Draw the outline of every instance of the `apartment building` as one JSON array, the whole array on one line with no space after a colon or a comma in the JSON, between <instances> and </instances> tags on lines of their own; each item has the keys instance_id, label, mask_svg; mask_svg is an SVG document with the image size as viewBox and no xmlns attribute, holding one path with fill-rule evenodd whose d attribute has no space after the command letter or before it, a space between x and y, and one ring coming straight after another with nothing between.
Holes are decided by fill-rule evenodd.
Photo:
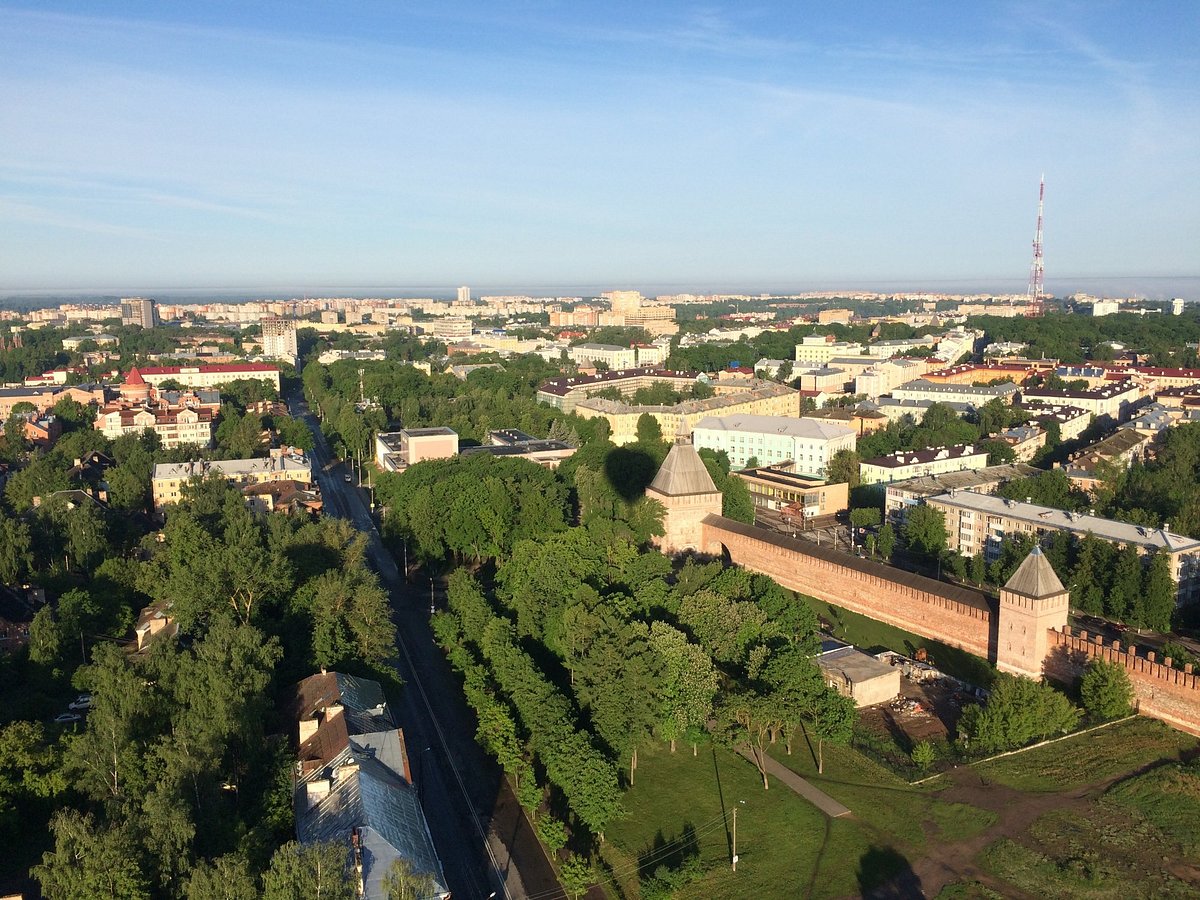
<instances>
[{"instance_id":1,"label":"apartment building","mask_svg":"<svg viewBox=\"0 0 1200 900\"><path fill-rule=\"evenodd\" d=\"M568 352L569 358L578 365L602 363L612 370L623 370L633 368L636 362L637 353L634 348L608 344L584 343L571 348Z\"/></svg>"},{"instance_id":2,"label":"apartment building","mask_svg":"<svg viewBox=\"0 0 1200 900\"><path fill-rule=\"evenodd\" d=\"M998 399L1007 404L1011 404L1017 399L1019 389L1015 384L1007 383L978 386L958 384L941 384L925 379L918 379L899 386L891 392L893 398L909 400L930 400L935 402L958 403L968 404L978 407L994 399Z\"/></svg>"},{"instance_id":3,"label":"apartment building","mask_svg":"<svg viewBox=\"0 0 1200 900\"><path fill-rule=\"evenodd\" d=\"M147 429L154 431L159 437L164 449L173 449L184 446L211 447L213 439L214 417L211 410L187 408L170 410L146 407L118 407L101 410L94 423L94 427L112 441L126 434L140 434Z\"/></svg>"},{"instance_id":4,"label":"apartment building","mask_svg":"<svg viewBox=\"0 0 1200 900\"><path fill-rule=\"evenodd\" d=\"M992 494L1000 487L1015 479L1031 477L1040 474L1043 470L1024 464L1017 463L985 467L977 470L965 470L943 474L923 476L891 483L886 486L884 511L886 519L898 525L905 521L908 511L930 497L956 491L972 491L983 494Z\"/></svg>"},{"instance_id":5,"label":"apartment building","mask_svg":"<svg viewBox=\"0 0 1200 900\"><path fill-rule=\"evenodd\" d=\"M937 345L939 340L936 336L930 335L905 339L882 340L869 344L864 351L869 355L884 359L902 355L917 349L932 349Z\"/></svg>"},{"instance_id":6,"label":"apartment building","mask_svg":"<svg viewBox=\"0 0 1200 900\"><path fill-rule=\"evenodd\" d=\"M143 328L153 328L159 324L159 319L156 301L148 298L121 298L120 307L121 324L125 326L135 326Z\"/></svg>"},{"instance_id":7,"label":"apartment building","mask_svg":"<svg viewBox=\"0 0 1200 900\"><path fill-rule=\"evenodd\" d=\"M841 425L809 419L758 415L726 415L703 418L696 423L692 431L693 444L699 449L723 450L728 454L732 468L743 469L752 459L761 465L773 465L790 460L796 473L822 477L830 459L839 450L854 450L857 438L854 429Z\"/></svg>"},{"instance_id":8,"label":"apartment building","mask_svg":"<svg viewBox=\"0 0 1200 900\"><path fill-rule=\"evenodd\" d=\"M651 414L659 424L665 441L674 441L677 435L689 434L699 421L709 416L754 415L799 417L802 394L776 382L747 382L740 390L701 400L692 400L669 406L640 406L594 397L578 401L574 412L584 418L603 418L609 423L610 439L619 446L637 441L637 423L642 414Z\"/></svg>"},{"instance_id":9,"label":"apartment building","mask_svg":"<svg viewBox=\"0 0 1200 900\"><path fill-rule=\"evenodd\" d=\"M1022 405L1031 416L1031 420L1045 429L1053 422L1059 429L1060 440L1064 442L1075 440L1086 430L1091 421L1092 415L1089 411L1073 406L1054 406L1039 404Z\"/></svg>"},{"instance_id":10,"label":"apartment building","mask_svg":"<svg viewBox=\"0 0 1200 900\"><path fill-rule=\"evenodd\" d=\"M900 451L860 462L860 483L865 484L884 484L922 476L943 474L968 469L981 469L987 466L988 451L971 445L955 445L946 447L937 447L911 451Z\"/></svg>"},{"instance_id":11,"label":"apartment building","mask_svg":"<svg viewBox=\"0 0 1200 900\"><path fill-rule=\"evenodd\" d=\"M910 360L895 359L883 361L859 374L854 381L854 393L864 395L870 398L877 398L892 391L896 387L914 380L925 372L924 363Z\"/></svg>"},{"instance_id":12,"label":"apartment building","mask_svg":"<svg viewBox=\"0 0 1200 900\"><path fill-rule=\"evenodd\" d=\"M232 363L192 366L132 367L125 380L132 383L135 376L156 387L166 381L173 381L189 388L211 388L237 380L253 379L263 381L273 386L278 393L280 386L280 372L278 367L262 363Z\"/></svg>"},{"instance_id":13,"label":"apartment building","mask_svg":"<svg viewBox=\"0 0 1200 900\"><path fill-rule=\"evenodd\" d=\"M663 370L648 368L634 368L600 373L590 376L574 376L551 379L539 386L537 400L568 413L573 412L577 403L597 392L609 388L615 389L626 397L631 397L639 389L665 383L680 392L691 389L701 377L700 373Z\"/></svg>"},{"instance_id":14,"label":"apartment building","mask_svg":"<svg viewBox=\"0 0 1200 900\"><path fill-rule=\"evenodd\" d=\"M1079 391L1030 388L1022 390L1022 397L1025 402L1039 402L1044 404L1067 405L1083 409L1097 417L1109 417L1115 422L1121 422L1127 419L1134 406L1141 397L1140 388L1131 380L1122 380L1091 389Z\"/></svg>"},{"instance_id":15,"label":"apartment building","mask_svg":"<svg viewBox=\"0 0 1200 900\"><path fill-rule=\"evenodd\" d=\"M230 484L240 488L272 482L292 481L307 486L313 484L312 468L308 459L302 453L273 450L269 457L232 460L199 461L156 464L152 476L152 496L155 509L160 511L164 506L180 502L183 486L194 479L202 479L212 475L221 476Z\"/></svg>"},{"instance_id":16,"label":"apartment building","mask_svg":"<svg viewBox=\"0 0 1200 900\"><path fill-rule=\"evenodd\" d=\"M296 320L277 317L265 317L261 320L262 350L264 356L283 360L295 365L298 360L297 329Z\"/></svg>"},{"instance_id":17,"label":"apartment building","mask_svg":"<svg viewBox=\"0 0 1200 900\"><path fill-rule=\"evenodd\" d=\"M1141 554L1157 551L1167 556L1172 576L1177 585L1177 602L1181 604L1200 600L1200 540L1171 533L1167 525L1157 529L967 491L952 491L926 499L926 503L945 514L948 548L968 556L981 553L989 560L999 556L1001 543L1006 535L1024 533L1039 539L1050 532L1064 531L1079 539L1088 534L1120 547L1131 545Z\"/></svg>"},{"instance_id":18,"label":"apartment building","mask_svg":"<svg viewBox=\"0 0 1200 900\"><path fill-rule=\"evenodd\" d=\"M795 347L795 361L812 366L823 366L829 363L833 357L843 355L857 355L863 353L863 348L861 344L837 341L832 335L812 335L803 338L800 344Z\"/></svg>"}]
</instances>

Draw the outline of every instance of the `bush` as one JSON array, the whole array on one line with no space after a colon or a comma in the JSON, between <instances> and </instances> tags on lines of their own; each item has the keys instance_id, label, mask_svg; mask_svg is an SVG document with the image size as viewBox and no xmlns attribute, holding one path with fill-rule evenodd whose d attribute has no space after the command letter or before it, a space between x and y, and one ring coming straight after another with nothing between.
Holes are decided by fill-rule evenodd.
<instances>
[{"instance_id":1,"label":"bush","mask_svg":"<svg viewBox=\"0 0 1200 900\"><path fill-rule=\"evenodd\" d=\"M933 764L936 760L936 751L932 743L926 740L923 740L914 745L910 755L913 762L921 771L927 771Z\"/></svg>"},{"instance_id":2,"label":"bush","mask_svg":"<svg viewBox=\"0 0 1200 900\"><path fill-rule=\"evenodd\" d=\"M1117 663L1095 658L1088 663L1080 683L1080 697L1085 710L1091 718L1099 720L1110 720L1130 715L1132 711L1133 691L1126 669Z\"/></svg>"}]
</instances>

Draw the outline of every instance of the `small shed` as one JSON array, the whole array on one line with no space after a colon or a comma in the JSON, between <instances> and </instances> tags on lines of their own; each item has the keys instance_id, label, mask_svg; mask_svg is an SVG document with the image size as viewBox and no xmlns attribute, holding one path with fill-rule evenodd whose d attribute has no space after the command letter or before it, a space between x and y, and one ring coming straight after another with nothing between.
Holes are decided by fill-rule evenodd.
<instances>
[{"instance_id":1,"label":"small shed","mask_svg":"<svg viewBox=\"0 0 1200 900\"><path fill-rule=\"evenodd\" d=\"M841 694L852 698L860 708L890 701L900 694L901 669L881 661L849 645L844 645L834 649L824 650L814 659L827 683Z\"/></svg>"}]
</instances>

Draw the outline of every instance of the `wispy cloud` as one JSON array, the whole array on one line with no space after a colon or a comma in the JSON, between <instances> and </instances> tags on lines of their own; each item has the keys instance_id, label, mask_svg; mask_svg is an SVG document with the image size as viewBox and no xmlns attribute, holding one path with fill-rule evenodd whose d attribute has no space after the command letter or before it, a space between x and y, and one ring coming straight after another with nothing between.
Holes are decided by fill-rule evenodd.
<instances>
[{"instance_id":1,"label":"wispy cloud","mask_svg":"<svg viewBox=\"0 0 1200 900\"><path fill-rule=\"evenodd\" d=\"M0 196L0 220L62 229L99 235L160 241L165 240L160 236L147 229L117 224L73 214L65 214L40 206L19 201L8 197Z\"/></svg>"}]
</instances>

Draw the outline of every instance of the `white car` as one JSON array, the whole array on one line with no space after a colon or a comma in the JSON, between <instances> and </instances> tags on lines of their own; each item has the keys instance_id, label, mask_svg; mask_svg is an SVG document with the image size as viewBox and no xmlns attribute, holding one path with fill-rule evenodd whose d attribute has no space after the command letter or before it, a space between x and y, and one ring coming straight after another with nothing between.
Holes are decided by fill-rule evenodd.
<instances>
[{"instance_id":1,"label":"white car","mask_svg":"<svg viewBox=\"0 0 1200 900\"><path fill-rule=\"evenodd\" d=\"M67 705L70 710L87 710L91 708L92 704L92 696L89 694L83 694Z\"/></svg>"},{"instance_id":2,"label":"white car","mask_svg":"<svg viewBox=\"0 0 1200 900\"><path fill-rule=\"evenodd\" d=\"M69 724L81 722L83 717L75 713L64 713L55 717L53 721L57 724Z\"/></svg>"}]
</instances>

